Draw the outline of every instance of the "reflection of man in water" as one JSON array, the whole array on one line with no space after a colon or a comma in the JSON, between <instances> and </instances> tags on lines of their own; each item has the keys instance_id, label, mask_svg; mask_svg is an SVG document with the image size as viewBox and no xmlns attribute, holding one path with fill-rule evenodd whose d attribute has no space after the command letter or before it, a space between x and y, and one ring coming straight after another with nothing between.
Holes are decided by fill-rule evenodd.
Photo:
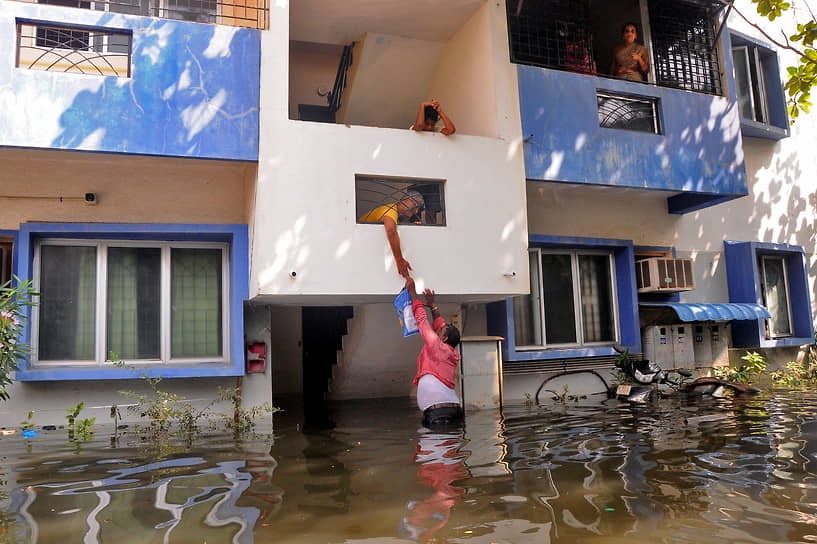
<instances>
[{"instance_id":1,"label":"reflection of man in water","mask_svg":"<svg viewBox=\"0 0 817 544\"><path fill-rule=\"evenodd\" d=\"M461 436L457 433L433 433L427 429L421 429L421 435L417 445L414 460L421 465L418 471L418 481L435 489L431 497L421 501L410 501L408 505L410 512L400 523L399 536L422 542L435 542L434 534L446 525L450 517L451 510L465 493L465 489L452 485L455 481L469 477L463 463L465 457L457 451L461 443Z\"/></svg>"}]
</instances>

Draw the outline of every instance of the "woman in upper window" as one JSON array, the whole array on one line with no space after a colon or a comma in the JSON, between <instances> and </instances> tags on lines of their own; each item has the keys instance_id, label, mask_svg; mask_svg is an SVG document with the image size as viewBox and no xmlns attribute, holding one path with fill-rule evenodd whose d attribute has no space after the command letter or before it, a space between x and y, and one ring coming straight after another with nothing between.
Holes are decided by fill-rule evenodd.
<instances>
[{"instance_id":1,"label":"woman in upper window","mask_svg":"<svg viewBox=\"0 0 817 544\"><path fill-rule=\"evenodd\" d=\"M646 48L635 41L637 38L637 29L635 23L629 22L622 26L623 43L616 46L613 51L613 59L610 72L613 76L635 81L645 81L649 68L648 56Z\"/></svg>"}]
</instances>

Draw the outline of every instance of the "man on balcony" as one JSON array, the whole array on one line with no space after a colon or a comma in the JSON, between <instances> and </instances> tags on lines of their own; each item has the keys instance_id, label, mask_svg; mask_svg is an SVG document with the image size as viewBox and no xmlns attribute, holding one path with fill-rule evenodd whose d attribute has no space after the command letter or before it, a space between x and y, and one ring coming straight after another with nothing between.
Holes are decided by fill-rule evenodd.
<instances>
[{"instance_id":1,"label":"man on balcony","mask_svg":"<svg viewBox=\"0 0 817 544\"><path fill-rule=\"evenodd\" d=\"M424 206L424 200L421 194L415 190L408 190L400 201L379 206L362 216L358 221L365 222L382 222L385 228L388 241L394 257L398 273L404 278L408 278L411 267L408 261L403 258L399 235L397 231L397 224L401 216L408 219L418 215Z\"/></svg>"},{"instance_id":2,"label":"man on balcony","mask_svg":"<svg viewBox=\"0 0 817 544\"><path fill-rule=\"evenodd\" d=\"M409 129L419 131L434 131L439 119L442 118L444 125L440 132L445 135L450 135L455 133L456 129L453 123L443 111L438 100L433 99L420 104L415 123Z\"/></svg>"}]
</instances>

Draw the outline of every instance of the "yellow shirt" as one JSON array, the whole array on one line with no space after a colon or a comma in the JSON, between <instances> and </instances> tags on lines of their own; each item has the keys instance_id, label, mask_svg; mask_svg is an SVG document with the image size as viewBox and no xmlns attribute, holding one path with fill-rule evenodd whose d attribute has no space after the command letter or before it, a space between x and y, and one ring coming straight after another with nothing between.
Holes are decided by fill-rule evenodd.
<instances>
[{"instance_id":1,"label":"yellow shirt","mask_svg":"<svg viewBox=\"0 0 817 544\"><path fill-rule=\"evenodd\" d=\"M396 207L396 203L392 203L392 204L380 206L374 209L360 217L358 221L365 222L382 222L383 217L390 217L397 224L399 216Z\"/></svg>"}]
</instances>

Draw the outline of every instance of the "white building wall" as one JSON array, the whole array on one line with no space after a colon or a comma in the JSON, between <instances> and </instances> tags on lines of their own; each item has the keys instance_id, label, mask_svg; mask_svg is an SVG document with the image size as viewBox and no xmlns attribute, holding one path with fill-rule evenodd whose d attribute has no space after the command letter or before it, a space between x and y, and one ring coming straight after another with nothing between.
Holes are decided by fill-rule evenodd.
<instances>
[{"instance_id":1,"label":"white building wall","mask_svg":"<svg viewBox=\"0 0 817 544\"><path fill-rule=\"evenodd\" d=\"M446 227L399 226L403 252L412 265L420 288L431 284L441 296L456 299L496 299L527 291L527 229L520 129L515 69L507 61L507 35L493 32L485 36L496 56L482 68L494 77L495 109L487 114L497 118L498 138L477 137L458 133L450 138L437 133L416 133L408 130L302 122L287 119L288 5L271 6L271 29L262 35L261 120L260 155L256 202L250 294L269 302L335 304L390 301L401 286L382 226L356 224L354 181L357 174L446 180ZM492 29L505 24L505 5L488 4ZM504 122L496 112L503 112Z\"/></svg>"}]
</instances>

